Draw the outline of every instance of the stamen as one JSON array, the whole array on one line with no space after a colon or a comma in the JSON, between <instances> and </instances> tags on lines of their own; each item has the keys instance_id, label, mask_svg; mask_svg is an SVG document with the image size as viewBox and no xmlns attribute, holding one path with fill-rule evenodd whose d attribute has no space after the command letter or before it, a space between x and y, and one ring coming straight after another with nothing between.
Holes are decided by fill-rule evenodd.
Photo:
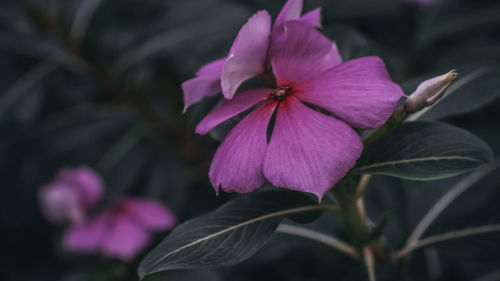
<instances>
[{"instance_id":1,"label":"stamen","mask_svg":"<svg viewBox=\"0 0 500 281\"><path fill-rule=\"evenodd\" d=\"M286 86L282 86L275 89L273 91L270 96L272 100L277 101L281 101L285 99L287 97L292 94L292 89Z\"/></svg>"}]
</instances>

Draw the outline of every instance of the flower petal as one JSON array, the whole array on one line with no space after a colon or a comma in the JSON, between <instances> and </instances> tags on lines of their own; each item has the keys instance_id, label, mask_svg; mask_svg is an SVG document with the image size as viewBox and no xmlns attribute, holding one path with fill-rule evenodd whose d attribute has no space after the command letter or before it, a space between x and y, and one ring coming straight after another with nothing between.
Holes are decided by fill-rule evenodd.
<instances>
[{"instance_id":1,"label":"flower petal","mask_svg":"<svg viewBox=\"0 0 500 281\"><path fill-rule=\"evenodd\" d=\"M319 106L331 112L355 128L370 129L378 127L385 123L392 113L398 101L404 94L399 86L391 81L384 64L380 58L376 57L365 57L352 60L337 66L326 72L300 84L295 85L294 89L297 93L296 96L299 100Z\"/></svg>"},{"instance_id":2,"label":"flower petal","mask_svg":"<svg viewBox=\"0 0 500 281\"><path fill-rule=\"evenodd\" d=\"M149 233L133 220L132 217L125 215L117 215L113 217L113 224L109 233L107 233L105 241L103 241L103 246L102 250L106 256L115 257L125 261L128 261L137 255L150 241Z\"/></svg>"},{"instance_id":3,"label":"flower petal","mask_svg":"<svg viewBox=\"0 0 500 281\"><path fill-rule=\"evenodd\" d=\"M302 10L303 2L302 0L289 0L283 7L281 11L276 20L272 30L270 47L268 53L268 58L272 58L273 56L277 54L284 44L286 39L285 32L285 23L292 20L297 20L313 27L316 27L320 25L321 17L321 9L319 8L313 10L305 14L301 18L300 15Z\"/></svg>"},{"instance_id":4,"label":"flower petal","mask_svg":"<svg viewBox=\"0 0 500 281\"><path fill-rule=\"evenodd\" d=\"M40 208L45 217L52 222L57 223L67 222L76 223L80 223L84 221L86 217L87 209L84 205L80 191L77 186L69 185L64 182L53 182L46 186L45 186L40 190L39 195Z\"/></svg>"},{"instance_id":5,"label":"flower petal","mask_svg":"<svg viewBox=\"0 0 500 281\"><path fill-rule=\"evenodd\" d=\"M290 96L278 106L276 121L266 153L263 168L264 176L274 185L289 189L312 193L320 198L343 177L354 165L361 154L363 147L361 140L357 133L345 123L334 118L315 111L305 106L294 97Z\"/></svg>"},{"instance_id":6,"label":"flower petal","mask_svg":"<svg viewBox=\"0 0 500 281\"><path fill-rule=\"evenodd\" d=\"M85 253L91 253L99 251L101 248L102 242L109 229L109 216L106 212L102 214L98 215L81 224L74 224L65 231L63 239L63 246L68 252Z\"/></svg>"},{"instance_id":7,"label":"flower petal","mask_svg":"<svg viewBox=\"0 0 500 281\"><path fill-rule=\"evenodd\" d=\"M317 8L308 12L299 18L299 22L300 21L314 27L317 27L321 25L321 8Z\"/></svg>"},{"instance_id":8,"label":"flower petal","mask_svg":"<svg viewBox=\"0 0 500 281\"><path fill-rule=\"evenodd\" d=\"M221 73L213 72L208 72L194 78L188 80L182 83L182 87L184 95L184 112L192 105L200 101L205 97L214 96L220 92L221 92L221 88L220 83Z\"/></svg>"},{"instance_id":9,"label":"flower petal","mask_svg":"<svg viewBox=\"0 0 500 281\"><path fill-rule=\"evenodd\" d=\"M196 76L200 76L207 73L211 73L215 72L217 73L221 73L222 71L223 66L226 59L226 57L224 57L210 62L201 67L196 73Z\"/></svg>"},{"instance_id":10,"label":"flower petal","mask_svg":"<svg viewBox=\"0 0 500 281\"><path fill-rule=\"evenodd\" d=\"M223 95L228 99L232 98L236 92L237 88L245 81L258 75L264 72L266 68L266 58L269 42L271 26L271 19L269 14L264 10L258 12L252 16L239 32L234 42L230 52L222 70L221 83Z\"/></svg>"},{"instance_id":11,"label":"flower petal","mask_svg":"<svg viewBox=\"0 0 500 281\"><path fill-rule=\"evenodd\" d=\"M264 157L267 144L267 132L268 124L276 106L276 102L270 102L258 107L248 115L231 130L219 147L215 155L210 168L209 175L212 185L218 194L220 186L225 192L233 192L248 193L260 187L265 183L265 179L262 174L262 164Z\"/></svg>"},{"instance_id":12,"label":"flower petal","mask_svg":"<svg viewBox=\"0 0 500 281\"><path fill-rule=\"evenodd\" d=\"M272 91L271 89L256 89L243 92L236 95L232 100L222 99L218 104L214 110L210 113L200 122L196 128L196 133L201 134L206 134L218 125L232 117L248 109L266 98L268 93Z\"/></svg>"},{"instance_id":13,"label":"flower petal","mask_svg":"<svg viewBox=\"0 0 500 281\"><path fill-rule=\"evenodd\" d=\"M101 197L104 189L104 183L100 175L90 168L85 166L81 166L74 170L74 179L75 183L79 186L83 201L83 203L88 210L94 206Z\"/></svg>"},{"instance_id":14,"label":"flower petal","mask_svg":"<svg viewBox=\"0 0 500 281\"><path fill-rule=\"evenodd\" d=\"M301 0L288 0L283 7L277 17L274 24L273 28L273 32L284 29L284 25L287 21L294 20L299 18L302 11L303 5L303 1Z\"/></svg>"},{"instance_id":15,"label":"flower petal","mask_svg":"<svg viewBox=\"0 0 500 281\"><path fill-rule=\"evenodd\" d=\"M271 59L274 73L276 77L278 86L287 85L307 80L341 63L341 58L336 47L336 45L314 28L307 24L302 23L299 21L290 21L285 24L286 30L286 39L284 44L280 51Z\"/></svg>"},{"instance_id":16,"label":"flower petal","mask_svg":"<svg viewBox=\"0 0 500 281\"><path fill-rule=\"evenodd\" d=\"M135 198L134 199L130 198L131 199L126 199L126 205L137 224L141 225L148 230L159 231L170 229L177 223L177 219L173 213L159 202L155 200L151 199Z\"/></svg>"}]
</instances>

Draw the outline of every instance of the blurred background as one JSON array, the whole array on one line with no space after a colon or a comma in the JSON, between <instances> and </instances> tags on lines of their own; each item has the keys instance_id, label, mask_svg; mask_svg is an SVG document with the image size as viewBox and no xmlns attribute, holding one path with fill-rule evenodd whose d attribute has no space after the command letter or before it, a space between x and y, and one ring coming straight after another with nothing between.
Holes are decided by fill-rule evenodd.
<instances>
[{"instance_id":1,"label":"blurred background","mask_svg":"<svg viewBox=\"0 0 500 281\"><path fill-rule=\"evenodd\" d=\"M1 0L0 5L0 226L0 280L137 280L136 269L142 254L129 263L93 255L78 255L65 252L61 246L62 228L49 223L41 214L37 198L40 187L51 180L61 167L86 165L94 168L105 180L108 199L123 194L156 198L167 206L183 221L213 209L233 195L223 194L216 197L207 176L211 159L221 138L217 133L204 137L194 134L194 127L215 103L217 99L207 99L183 113L181 83L194 76L195 71L205 63L226 55L239 29L254 12L266 8L275 18L285 1L243 0ZM305 11L322 6L323 32L337 43L344 60L374 54L383 58L393 78L409 95L422 80L456 69L460 74L452 97L429 112L424 118L438 119L467 129L485 140L497 156L500 152L500 77L500 2L496 0L437 0L427 5L410 4L400 0L305 0ZM152 276L149 280L362 280L354 274L361 270L356 262L345 259L338 253L314 243L277 234L273 243L247 262L231 268L168 272ZM387 209L390 213L388 231L396 245L403 240L430 206L460 178L427 183L405 182L378 176L369 189L368 207L376 217ZM440 256L424 253L416 255L406 268L408 274L395 280L475 280L500 268L500 250L487 244L488 251L476 249L483 244L465 241L467 254L455 254L456 247L445 248ZM462 225L468 216L492 219L498 214L500 177L495 173L482 182L481 191L465 193L442 224ZM335 232L338 226L323 224L325 231ZM158 242L166 233L155 236ZM464 101L468 104L467 110L461 107Z\"/></svg>"}]
</instances>

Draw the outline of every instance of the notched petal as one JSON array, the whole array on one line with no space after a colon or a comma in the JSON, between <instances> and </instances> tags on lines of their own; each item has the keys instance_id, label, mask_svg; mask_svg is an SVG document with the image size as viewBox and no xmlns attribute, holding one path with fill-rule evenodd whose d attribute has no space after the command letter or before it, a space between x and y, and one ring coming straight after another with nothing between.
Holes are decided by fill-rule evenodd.
<instances>
[{"instance_id":1,"label":"notched petal","mask_svg":"<svg viewBox=\"0 0 500 281\"><path fill-rule=\"evenodd\" d=\"M359 136L353 129L343 122L310 109L292 96L281 103L277 111L276 121L266 153L263 168L265 177L274 185L293 190L311 193L320 198L341 179L342 179L353 166L361 154L363 145Z\"/></svg>"}]
</instances>

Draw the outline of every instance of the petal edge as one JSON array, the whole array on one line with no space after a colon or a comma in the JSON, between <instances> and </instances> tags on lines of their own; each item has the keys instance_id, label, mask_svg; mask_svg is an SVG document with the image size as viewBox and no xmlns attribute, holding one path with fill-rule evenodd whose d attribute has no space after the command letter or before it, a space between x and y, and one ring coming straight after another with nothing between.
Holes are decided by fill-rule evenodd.
<instances>
[{"instance_id":1,"label":"petal edge","mask_svg":"<svg viewBox=\"0 0 500 281\"><path fill-rule=\"evenodd\" d=\"M262 173L262 165L267 144L267 127L276 106L276 103L269 102L256 108L231 130L217 150L212 162L209 173L210 180L217 194L220 188L227 192L234 192L247 193L256 190L265 183L265 179Z\"/></svg>"},{"instance_id":2,"label":"petal edge","mask_svg":"<svg viewBox=\"0 0 500 281\"><path fill-rule=\"evenodd\" d=\"M278 107L276 121L266 153L263 166L263 172L268 181L274 185L289 189L315 194L319 199L341 179L345 176L354 165L361 154L363 147L361 140L357 133L345 123L334 118L315 111L307 107L294 97L290 96Z\"/></svg>"}]
</instances>

